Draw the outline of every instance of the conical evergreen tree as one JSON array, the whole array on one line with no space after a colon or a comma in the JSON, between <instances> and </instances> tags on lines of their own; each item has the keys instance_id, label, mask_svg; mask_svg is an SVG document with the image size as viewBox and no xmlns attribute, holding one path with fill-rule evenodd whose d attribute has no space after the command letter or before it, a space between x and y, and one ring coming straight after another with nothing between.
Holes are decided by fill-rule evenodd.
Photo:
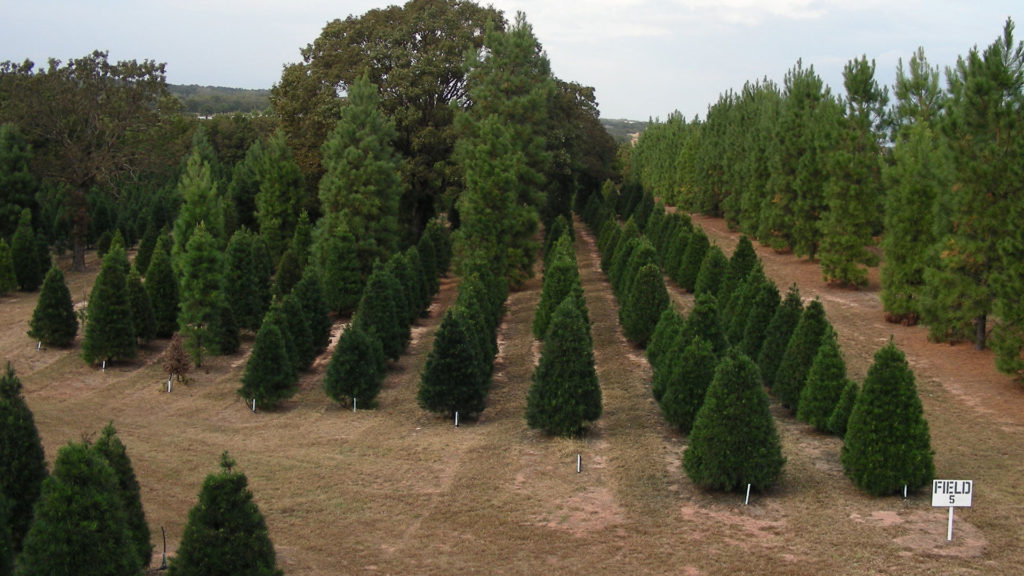
<instances>
[{"instance_id":1,"label":"conical evergreen tree","mask_svg":"<svg viewBox=\"0 0 1024 576\"><path fill-rule=\"evenodd\" d=\"M343 222L335 230L329 230L321 219L313 249L313 260L319 271L325 287L325 297L331 310L340 314L348 314L355 310L359 302L365 283L357 251L356 240Z\"/></svg>"},{"instance_id":2,"label":"conical evergreen tree","mask_svg":"<svg viewBox=\"0 0 1024 576\"><path fill-rule=\"evenodd\" d=\"M291 291L292 287L300 280L303 271L301 258L297 251L293 250L289 247L282 255L278 263L277 269L274 280L273 291L274 296L282 298Z\"/></svg>"},{"instance_id":3,"label":"conical evergreen tree","mask_svg":"<svg viewBox=\"0 0 1024 576\"><path fill-rule=\"evenodd\" d=\"M647 345L654 331L662 312L669 307L669 299L663 276L659 267L653 262L642 267L637 274L629 291L629 298L620 310L620 320L626 338L638 345L643 347Z\"/></svg>"},{"instance_id":4,"label":"conical evergreen tree","mask_svg":"<svg viewBox=\"0 0 1024 576\"><path fill-rule=\"evenodd\" d=\"M355 398L358 407L371 408L376 405L376 399L386 373L387 361L379 340L375 337L367 334L357 326L351 324L340 337L336 345L326 372L323 384L326 394L333 400L340 403L347 403Z\"/></svg>"},{"instance_id":5,"label":"conical evergreen tree","mask_svg":"<svg viewBox=\"0 0 1024 576\"><path fill-rule=\"evenodd\" d=\"M283 574L276 566L276 557L266 524L247 485L247 477L242 473L233 471L234 463L225 451L221 458L221 472L207 476L199 494L199 501L190 512L176 557L170 561L168 576L227 576L244 574L254 576L277 576Z\"/></svg>"},{"instance_id":6,"label":"conical evergreen tree","mask_svg":"<svg viewBox=\"0 0 1024 576\"><path fill-rule=\"evenodd\" d=\"M241 344L239 327L235 321L233 312L225 296L221 296L215 303L216 309L208 330L209 342L209 351L215 355L229 355L238 352Z\"/></svg>"},{"instance_id":7,"label":"conical evergreen tree","mask_svg":"<svg viewBox=\"0 0 1024 576\"><path fill-rule=\"evenodd\" d=\"M796 414L798 419L813 426L818 430L825 432L829 431L828 421L834 411L847 384L845 363L842 356L835 332L829 328L825 334L808 374L806 383L800 397L799 408Z\"/></svg>"},{"instance_id":8,"label":"conical evergreen tree","mask_svg":"<svg viewBox=\"0 0 1024 576\"><path fill-rule=\"evenodd\" d=\"M839 399L833 411L828 420L828 430L839 437L844 437L846 432L850 415L855 404L859 389L858 385L852 381L848 381L844 387Z\"/></svg>"},{"instance_id":9,"label":"conical evergreen tree","mask_svg":"<svg viewBox=\"0 0 1024 576\"><path fill-rule=\"evenodd\" d=\"M719 289L729 266L729 261L722 250L716 244L708 249L701 264L695 283L694 290L694 294L699 294L704 292L708 292L715 295L719 294Z\"/></svg>"},{"instance_id":10,"label":"conical evergreen tree","mask_svg":"<svg viewBox=\"0 0 1024 576\"><path fill-rule=\"evenodd\" d=\"M231 296L228 300L236 323L241 329L257 330L266 311L260 289L261 283L265 285L268 279L256 277L257 269L254 236L248 229L244 227L234 232L227 246L224 291Z\"/></svg>"},{"instance_id":11,"label":"conical evergreen tree","mask_svg":"<svg viewBox=\"0 0 1024 576\"><path fill-rule=\"evenodd\" d=\"M205 355L212 350L214 340L211 330L218 322L224 297L223 291L224 269L222 254L213 236L206 229L201 222L190 237L178 267L180 271L181 300L181 310L178 318L179 328L185 339L186 346L196 366L201 366Z\"/></svg>"},{"instance_id":12,"label":"conical evergreen tree","mask_svg":"<svg viewBox=\"0 0 1024 576\"><path fill-rule=\"evenodd\" d=\"M0 380L0 491L6 500L11 540L14 551L21 550L23 540L29 529L33 514L33 507L40 493L41 485L47 474L46 464L43 447L32 414L21 392L21 383L9 361Z\"/></svg>"},{"instance_id":13,"label":"conical evergreen tree","mask_svg":"<svg viewBox=\"0 0 1024 576\"><path fill-rule=\"evenodd\" d=\"M662 312L646 350L646 355L649 363L653 370L657 371L661 366L661 361L672 353L674 344L684 328L685 318L670 306Z\"/></svg>"},{"instance_id":14,"label":"conical evergreen tree","mask_svg":"<svg viewBox=\"0 0 1024 576\"><path fill-rule=\"evenodd\" d=\"M45 270L41 269L41 264L37 256L35 244L35 235L32 225L31 209L25 208L21 214L17 228L11 240L11 249L16 278L20 289L29 292L34 291L40 287Z\"/></svg>"},{"instance_id":15,"label":"conical evergreen tree","mask_svg":"<svg viewBox=\"0 0 1024 576\"><path fill-rule=\"evenodd\" d=\"M0 295L6 294L17 289L18 286L17 279L10 247L4 238L0 238Z\"/></svg>"},{"instance_id":16,"label":"conical evergreen tree","mask_svg":"<svg viewBox=\"0 0 1024 576\"><path fill-rule=\"evenodd\" d=\"M677 281L682 288L689 292L693 293L696 286L696 282L705 254L710 248L710 242L707 236L699 226L691 235L679 269Z\"/></svg>"},{"instance_id":17,"label":"conical evergreen tree","mask_svg":"<svg viewBox=\"0 0 1024 576\"><path fill-rule=\"evenodd\" d=\"M757 358L762 348L770 325L780 304L780 297L776 284L769 279L764 282L760 283L754 295L747 313L746 325L743 332L743 336L739 344L741 351L750 358Z\"/></svg>"},{"instance_id":18,"label":"conical evergreen tree","mask_svg":"<svg viewBox=\"0 0 1024 576\"><path fill-rule=\"evenodd\" d=\"M891 342L877 352L849 418L841 455L844 471L858 488L873 495L884 495L897 493L905 486L912 491L928 485L934 476L933 453L931 449L929 429L916 388L914 374L910 369L902 352Z\"/></svg>"},{"instance_id":19,"label":"conical evergreen tree","mask_svg":"<svg viewBox=\"0 0 1024 576\"><path fill-rule=\"evenodd\" d=\"M156 335L161 338L168 338L178 330L179 296L178 283L171 264L169 248L170 241L168 236L161 236L157 242L151 262L146 274L146 281L144 285L149 295L156 322Z\"/></svg>"},{"instance_id":20,"label":"conical evergreen tree","mask_svg":"<svg viewBox=\"0 0 1024 576\"><path fill-rule=\"evenodd\" d=\"M136 339L142 343L148 342L156 336L156 320L150 300L137 269L132 267L127 279L127 288L129 301L131 309L132 319Z\"/></svg>"},{"instance_id":21,"label":"conical evergreen tree","mask_svg":"<svg viewBox=\"0 0 1024 576\"><path fill-rule=\"evenodd\" d=\"M457 412L465 416L483 412L490 381L490 371L484 368L488 363L482 357L477 337L472 332L472 318L457 306L449 309L436 333L433 346L427 358L422 374L417 397L419 405L425 410L450 416Z\"/></svg>"},{"instance_id":22,"label":"conical evergreen tree","mask_svg":"<svg viewBox=\"0 0 1024 576\"><path fill-rule=\"evenodd\" d=\"M807 375L822 342L822 338L829 326L821 300L815 299L805 309L791 337L776 375L772 392L783 404L794 412L798 412L800 395L806 383Z\"/></svg>"},{"instance_id":23,"label":"conical evergreen tree","mask_svg":"<svg viewBox=\"0 0 1024 576\"><path fill-rule=\"evenodd\" d=\"M453 256L452 251L452 242L449 230L445 224L440 220L435 218L428 223L424 233L429 238L434 251L435 265L437 276L443 276L447 274Z\"/></svg>"},{"instance_id":24,"label":"conical evergreen tree","mask_svg":"<svg viewBox=\"0 0 1024 576\"><path fill-rule=\"evenodd\" d=\"M78 322L70 292L66 284L64 274L59 268L53 267L47 274L35 309L30 324L29 336L48 346L68 347L73 342L78 330Z\"/></svg>"},{"instance_id":25,"label":"conical evergreen tree","mask_svg":"<svg viewBox=\"0 0 1024 576\"><path fill-rule=\"evenodd\" d=\"M136 351L135 331L131 313L131 304L129 299L126 274L128 268L122 261L124 254L122 250L111 250L103 259L101 269L89 298L84 338L82 347L84 360L90 364L106 361L134 358Z\"/></svg>"},{"instance_id":26,"label":"conical evergreen tree","mask_svg":"<svg viewBox=\"0 0 1024 576\"><path fill-rule=\"evenodd\" d=\"M734 349L730 350L717 366L714 377L694 422L688 449L683 453L683 468L694 483L705 488L728 491L741 490L749 483L754 489L764 490L772 486L778 478L785 460L781 452L781 446L757 368L751 360Z\"/></svg>"},{"instance_id":27,"label":"conical evergreen tree","mask_svg":"<svg viewBox=\"0 0 1024 576\"><path fill-rule=\"evenodd\" d=\"M152 215L151 216L139 244L133 264L141 271L147 271L151 262L153 252L160 237L162 231L160 227L153 222Z\"/></svg>"},{"instance_id":28,"label":"conical evergreen tree","mask_svg":"<svg viewBox=\"0 0 1024 576\"><path fill-rule=\"evenodd\" d=\"M284 337L275 323L265 321L258 332L242 378L242 385L238 392L247 402L255 399L258 407L273 407L294 394L297 378L292 361L287 352Z\"/></svg>"},{"instance_id":29,"label":"conical evergreen tree","mask_svg":"<svg viewBox=\"0 0 1024 576\"><path fill-rule=\"evenodd\" d=\"M256 159L255 170L258 183L258 190L253 199L256 210L255 217L259 225L260 236L264 238L273 257L278 258L284 250L284 246L296 229L297 219L303 203L304 189L303 175L288 146L284 132L279 129L269 138Z\"/></svg>"},{"instance_id":30,"label":"conical evergreen tree","mask_svg":"<svg viewBox=\"0 0 1024 576\"><path fill-rule=\"evenodd\" d=\"M528 426L551 434L571 437L580 434L586 425L600 417L602 411L601 392L595 368L589 327L578 309L578 300L568 294L555 311L543 344L540 362L534 372L527 400L526 418Z\"/></svg>"},{"instance_id":31,"label":"conical evergreen tree","mask_svg":"<svg viewBox=\"0 0 1024 576\"><path fill-rule=\"evenodd\" d=\"M554 312L564 298L570 294L577 298L582 298L583 292L576 261L573 254L565 249L555 248L560 252L555 255L545 271L541 294L534 316L532 327L534 337L539 340L543 339ZM567 240L564 246L572 246L568 243L568 237L564 236Z\"/></svg>"},{"instance_id":32,"label":"conical evergreen tree","mask_svg":"<svg viewBox=\"0 0 1024 576\"><path fill-rule=\"evenodd\" d=\"M695 304L688 317L678 340L680 350L688 346L692 339L699 336L711 344L716 356L724 353L728 346L719 321L716 297L706 293L698 296L695 300Z\"/></svg>"},{"instance_id":33,"label":"conical evergreen tree","mask_svg":"<svg viewBox=\"0 0 1024 576\"><path fill-rule=\"evenodd\" d=\"M116 475L118 490L125 513L131 543L143 567L148 567L151 561L153 548L150 538L150 533L142 505L139 484L135 475L131 461L124 445L117 435L113 424L109 423L102 431L100 437L92 447L94 451L104 458Z\"/></svg>"},{"instance_id":34,"label":"conical evergreen tree","mask_svg":"<svg viewBox=\"0 0 1024 576\"><path fill-rule=\"evenodd\" d=\"M431 287L420 259L420 253L417 246L410 246L404 253L408 265L412 274L417 282L416 296L418 300L419 316L425 317L429 315L429 308L433 295L431 292Z\"/></svg>"},{"instance_id":35,"label":"conical evergreen tree","mask_svg":"<svg viewBox=\"0 0 1024 576\"><path fill-rule=\"evenodd\" d=\"M748 275L738 290L733 295L727 308L720 311L723 329L726 333L727 341L733 345L739 345L742 341L754 301L761 290L762 286L771 282L764 274L760 266L756 266Z\"/></svg>"},{"instance_id":36,"label":"conical evergreen tree","mask_svg":"<svg viewBox=\"0 0 1024 576\"><path fill-rule=\"evenodd\" d=\"M304 371L309 369L315 359L316 351L312 333L302 306L297 297L290 293L281 300L282 311L288 323L288 331L295 344L298 362L295 367L297 371Z\"/></svg>"},{"instance_id":37,"label":"conical evergreen tree","mask_svg":"<svg viewBox=\"0 0 1024 576\"><path fill-rule=\"evenodd\" d=\"M410 329L399 313L399 304L396 300L401 288L396 279L380 265L374 269L368 281L353 322L366 332L375 335L380 339L386 356L393 360L397 360L405 350L410 338Z\"/></svg>"},{"instance_id":38,"label":"conical evergreen tree","mask_svg":"<svg viewBox=\"0 0 1024 576\"><path fill-rule=\"evenodd\" d=\"M307 267L301 280L295 286L292 292L300 303L310 328L314 349L318 353L327 347L331 336L332 322L329 316L329 310L324 295L324 288L316 267Z\"/></svg>"},{"instance_id":39,"label":"conical evergreen tree","mask_svg":"<svg viewBox=\"0 0 1024 576\"><path fill-rule=\"evenodd\" d=\"M403 251L393 255L384 266L398 282L400 290L397 294L401 297L402 301L400 312L401 321L411 326L420 315L420 306L419 281L412 275Z\"/></svg>"},{"instance_id":40,"label":"conical evergreen tree","mask_svg":"<svg viewBox=\"0 0 1024 576\"><path fill-rule=\"evenodd\" d=\"M116 473L104 458L84 444L69 443L59 450L52 474L43 482L39 500L35 506L33 522L24 542L24 548L18 559L18 574L62 574L118 576L140 573L142 565L129 528Z\"/></svg>"},{"instance_id":41,"label":"conical evergreen tree","mask_svg":"<svg viewBox=\"0 0 1024 576\"><path fill-rule=\"evenodd\" d=\"M794 283L789 289L783 302L777 309L766 331L763 344L758 356L757 361L765 386L771 389L774 385L776 373L782 361L788 343L803 313L803 304L797 287Z\"/></svg>"},{"instance_id":42,"label":"conical evergreen tree","mask_svg":"<svg viewBox=\"0 0 1024 576\"><path fill-rule=\"evenodd\" d=\"M617 295L620 302L627 302L632 295L631 291L633 284L641 269L646 266L651 265L656 266L660 272L660 267L657 263L656 251L652 243L645 237L641 237L639 241L622 270L619 280L620 286L620 291Z\"/></svg>"},{"instance_id":43,"label":"conical evergreen tree","mask_svg":"<svg viewBox=\"0 0 1024 576\"><path fill-rule=\"evenodd\" d=\"M690 434L697 414L703 404L706 393L714 377L718 360L710 344L698 335L678 354L671 355L666 361L665 368L654 376L659 382L658 387L663 390L660 399L662 413L668 423L676 427L684 434Z\"/></svg>"},{"instance_id":44,"label":"conical evergreen tree","mask_svg":"<svg viewBox=\"0 0 1024 576\"><path fill-rule=\"evenodd\" d=\"M735 291L743 282L748 274L758 263L759 259L749 237L742 235L739 240L737 246L729 260L729 265L720 285L716 296L721 303L727 304Z\"/></svg>"},{"instance_id":45,"label":"conical evergreen tree","mask_svg":"<svg viewBox=\"0 0 1024 576\"><path fill-rule=\"evenodd\" d=\"M218 185L208 160L204 158L198 146L192 152L178 184L178 192L183 200L177 216L173 224L172 241L169 252L173 257L172 262L177 270L182 262L189 241L201 224L220 249L224 247L224 201L218 190Z\"/></svg>"},{"instance_id":46,"label":"conical evergreen tree","mask_svg":"<svg viewBox=\"0 0 1024 576\"><path fill-rule=\"evenodd\" d=\"M424 277L427 282L427 299L432 299L439 289L439 277L442 271L439 268L435 246L429 235L423 234L417 244L416 248L423 270Z\"/></svg>"}]
</instances>

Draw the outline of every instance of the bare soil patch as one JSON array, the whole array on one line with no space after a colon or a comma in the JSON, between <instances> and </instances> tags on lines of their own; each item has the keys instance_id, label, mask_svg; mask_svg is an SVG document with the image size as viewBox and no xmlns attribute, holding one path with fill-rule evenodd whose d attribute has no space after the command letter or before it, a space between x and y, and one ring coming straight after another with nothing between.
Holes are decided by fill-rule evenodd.
<instances>
[{"instance_id":1,"label":"bare soil patch","mask_svg":"<svg viewBox=\"0 0 1024 576\"><path fill-rule=\"evenodd\" d=\"M641 351L627 344L618 327L617 307L598 264L593 236L578 227L576 247L591 320L605 413L585 438L552 439L525 427L525 399L539 351L529 330L541 287L539 277L509 297L488 408L477 421L452 422L424 412L415 404L419 375L443 313L455 297L457 280L446 279L428 318L418 321L408 353L392 365L376 410L352 410L332 403L321 390L325 358L303 380L300 392L280 410L252 413L236 394L250 341L239 355L214 359L193 374L193 382L166 394L159 359L165 342L156 343L131 362L102 371L83 364L79 349L38 351L25 333L37 294L16 294L0 299L0 353L16 365L51 462L61 444L95 433L113 419L133 459L155 545L162 526L167 529L169 553L173 554L205 474L216 470L218 454L228 449L248 476L286 574L584 573L589 574L921 574L1017 574L1024 563L1024 526L1018 481L1024 474L1024 395L1015 383L995 372L988 354L926 342L923 329L884 324L875 283L862 292L825 287L815 264L759 249L767 271L782 289L797 281L805 297L820 296L840 336L852 377L862 378L875 350L892 334L914 366L931 431L939 477L975 479L974 508L957 510L954 542L945 542L946 509L932 509L927 493L909 499L868 497L854 489L839 467L840 440L816 433L773 406L787 462L779 486L743 505L743 495L710 493L694 488L679 466L687 440L664 424L649 389L650 371ZM737 239L719 220L694 217L728 253ZM67 273L73 297L82 302L98 268L92 259L89 273ZM692 299L670 286L675 304L685 311Z\"/></svg>"}]
</instances>

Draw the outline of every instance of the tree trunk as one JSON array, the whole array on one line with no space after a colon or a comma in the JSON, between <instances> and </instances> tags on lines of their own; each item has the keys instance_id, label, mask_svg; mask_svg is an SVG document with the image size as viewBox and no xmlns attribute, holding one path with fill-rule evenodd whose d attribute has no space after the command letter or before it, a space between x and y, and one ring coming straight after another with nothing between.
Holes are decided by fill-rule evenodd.
<instances>
[{"instance_id":1,"label":"tree trunk","mask_svg":"<svg viewBox=\"0 0 1024 576\"><path fill-rule=\"evenodd\" d=\"M976 331L975 338L975 349L979 351L984 350L986 346L986 314L982 314L975 318L974 322Z\"/></svg>"},{"instance_id":2,"label":"tree trunk","mask_svg":"<svg viewBox=\"0 0 1024 576\"><path fill-rule=\"evenodd\" d=\"M75 234L73 240L72 259L71 270L77 272L81 272L85 270L85 244L84 239Z\"/></svg>"}]
</instances>

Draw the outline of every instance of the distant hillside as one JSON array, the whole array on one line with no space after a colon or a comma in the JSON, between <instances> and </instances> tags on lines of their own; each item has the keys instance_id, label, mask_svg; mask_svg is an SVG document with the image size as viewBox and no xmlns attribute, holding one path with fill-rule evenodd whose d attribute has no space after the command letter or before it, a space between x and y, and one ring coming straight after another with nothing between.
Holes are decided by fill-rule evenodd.
<instances>
[{"instance_id":1,"label":"distant hillside","mask_svg":"<svg viewBox=\"0 0 1024 576\"><path fill-rule=\"evenodd\" d=\"M168 85L169 91L183 103L184 109L188 113L207 116L215 114L254 113L267 111L270 106L269 98L271 90L258 90L208 86L186 85L173 85Z\"/></svg>"},{"instance_id":2,"label":"distant hillside","mask_svg":"<svg viewBox=\"0 0 1024 576\"><path fill-rule=\"evenodd\" d=\"M633 135L639 133L645 128L647 123L637 121L622 119L609 119L601 118L600 121L605 128L619 144L629 141Z\"/></svg>"}]
</instances>

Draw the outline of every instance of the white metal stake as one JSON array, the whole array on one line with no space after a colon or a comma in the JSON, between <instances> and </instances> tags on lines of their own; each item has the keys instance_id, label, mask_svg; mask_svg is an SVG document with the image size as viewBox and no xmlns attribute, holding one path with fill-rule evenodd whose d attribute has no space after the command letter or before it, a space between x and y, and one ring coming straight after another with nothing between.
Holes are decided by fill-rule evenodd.
<instances>
[{"instance_id":1,"label":"white metal stake","mask_svg":"<svg viewBox=\"0 0 1024 576\"><path fill-rule=\"evenodd\" d=\"M106 361L104 360L103 359L101 366L101 370L105 372Z\"/></svg>"},{"instance_id":2,"label":"white metal stake","mask_svg":"<svg viewBox=\"0 0 1024 576\"><path fill-rule=\"evenodd\" d=\"M577 467L577 473L581 473L581 455L579 452L577 455L577 464L576 469Z\"/></svg>"},{"instance_id":3,"label":"white metal stake","mask_svg":"<svg viewBox=\"0 0 1024 576\"><path fill-rule=\"evenodd\" d=\"M745 506L749 504L749 499L750 495L751 485L752 484L748 483L746 491L745 503Z\"/></svg>"},{"instance_id":4,"label":"white metal stake","mask_svg":"<svg viewBox=\"0 0 1024 576\"><path fill-rule=\"evenodd\" d=\"M903 499L906 500L907 498L907 486L905 483L903 491Z\"/></svg>"},{"instance_id":5,"label":"white metal stake","mask_svg":"<svg viewBox=\"0 0 1024 576\"><path fill-rule=\"evenodd\" d=\"M456 411L454 417L454 424L457 429L459 425L459 415L458 411Z\"/></svg>"},{"instance_id":6,"label":"white metal stake","mask_svg":"<svg viewBox=\"0 0 1024 576\"><path fill-rule=\"evenodd\" d=\"M953 525L954 507L950 506L949 509L948 525L947 534L947 541L952 541L953 537Z\"/></svg>"},{"instance_id":7,"label":"white metal stake","mask_svg":"<svg viewBox=\"0 0 1024 576\"><path fill-rule=\"evenodd\" d=\"M171 393L173 375L168 378L167 385L167 393Z\"/></svg>"},{"instance_id":8,"label":"white metal stake","mask_svg":"<svg viewBox=\"0 0 1024 576\"><path fill-rule=\"evenodd\" d=\"M38 341L37 346L37 351L41 350L41 341Z\"/></svg>"},{"instance_id":9,"label":"white metal stake","mask_svg":"<svg viewBox=\"0 0 1024 576\"><path fill-rule=\"evenodd\" d=\"M256 398L253 398L252 401L252 410L255 414L256 410Z\"/></svg>"},{"instance_id":10,"label":"white metal stake","mask_svg":"<svg viewBox=\"0 0 1024 576\"><path fill-rule=\"evenodd\" d=\"M357 410L357 400L354 396L353 398L353 412L356 412Z\"/></svg>"}]
</instances>

